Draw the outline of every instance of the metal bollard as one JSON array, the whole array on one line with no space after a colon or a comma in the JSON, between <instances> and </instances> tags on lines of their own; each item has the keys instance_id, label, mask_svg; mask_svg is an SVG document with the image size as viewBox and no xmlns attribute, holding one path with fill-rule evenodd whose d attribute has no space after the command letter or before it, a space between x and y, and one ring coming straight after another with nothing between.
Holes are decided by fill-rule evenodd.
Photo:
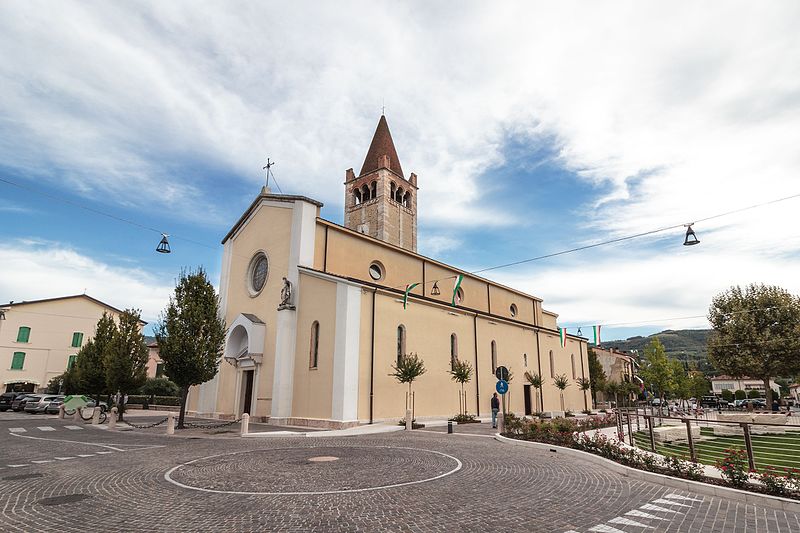
<instances>
[{"instance_id":1,"label":"metal bollard","mask_svg":"<svg viewBox=\"0 0 800 533\"><path fill-rule=\"evenodd\" d=\"M109 424L108 429L110 430L114 430L116 429L117 417L117 411L118 413L117 407L112 407L110 411L109 417L108 420Z\"/></svg>"},{"instance_id":2,"label":"metal bollard","mask_svg":"<svg viewBox=\"0 0 800 533\"><path fill-rule=\"evenodd\" d=\"M447 433L449 434L453 434L453 422L452 420L448 420Z\"/></svg>"},{"instance_id":3,"label":"metal bollard","mask_svg":"<svg viewBox=\"0 0 800 533\"><path fill-rule=\"evenodd\" d=\"M63 404L62 403L59 407L58 418L60 419L64 419L65 415L65 408Z\"/></svg>"},{"instance_id":4,"label":"metal bollard","mask_svg":"<svg viewBox=\"0 0 800 533\"><path fill-rule=\"evenodd\" d=\"M175 429L175 424L174 413L170 411L168 414L167 418L166 427L166 434L169 435L174 435Z\"/></svg>"},{"instance_id":5,"label":"metal bollard","mask_svg":"<svg viewBox=\"0 0 800 533\"><path fill-rule=\"evenodd\" d=\"M405 429L409 431L413 429L412 417L412 413L411 409L407 409L406 411L405 424Z\"/></svg>"},{"instance_id":6,"label":"metal bollard","mask_svg":"<svg viewBox=\"0 0 800 533\"><path fill-rule=\"evenodd\" d=\"M249 420L250 416L247 412L242 415L241 424L241 436L247 435L249 432Z\"/></svg>"},{"instance_id":7,"label":"metal bollard","mask_svg":"<svg viewBox=\"0 0 800 533\"><path fill-rule=\"evenodd\" d=\"M93 412L92 421L92 425L99 425L100 423L100 418L101 408L97 407L95 407Z\"/></svg>"}]
</instances>

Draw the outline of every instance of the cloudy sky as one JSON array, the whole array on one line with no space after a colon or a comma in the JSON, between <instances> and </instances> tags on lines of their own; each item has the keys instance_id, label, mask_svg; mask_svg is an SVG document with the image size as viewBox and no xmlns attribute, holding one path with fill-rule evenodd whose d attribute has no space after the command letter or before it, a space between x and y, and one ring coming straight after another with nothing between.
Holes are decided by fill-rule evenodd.
<instances>
[{"instance_id":1,"label":"cloudy sky","mask_svg":"<svg viewBox=\"0 0 800 533\"><path fill-rule=\"evenodd\" d=\"M341 224L344 170L360 167L383 105L405 171L419 174L419 251L471 271L656 228L694 221L800 192L800 5L796 2L518 2L44 2L8 0L0 5L0 176L25 188L0 182L0 300L22 300L85 292L119 307L140 307L146 320L154 320L166 302L180 267L203 265L217 282L221 252L218 242L259 190L267 155L277 162L274 173L283 192L310 195L324 202L323 217ZM800 294L800 198L695 224L701 245L684 248L681 228L623 243L486 273L488 277L541 296L565 326L605 324L606 339L675 328L706 327L705 315L711 296L733 284L772 282ZM155 254L158 232L174 234L172 255ZM101 216L92 209L137 222L141 228Z\"/></svg>"}]
</instances>

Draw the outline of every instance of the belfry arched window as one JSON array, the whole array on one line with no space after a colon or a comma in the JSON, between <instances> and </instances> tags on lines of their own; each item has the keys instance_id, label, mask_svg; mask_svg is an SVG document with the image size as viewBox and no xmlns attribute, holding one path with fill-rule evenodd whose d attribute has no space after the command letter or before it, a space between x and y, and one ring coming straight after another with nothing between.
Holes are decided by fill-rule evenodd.
<instances>
[{"instance_id":1,"label":"belfry arched window","mask_svg":"<svg viewBox=\"0 0 800 533\"><path fill-rule=\"evenodd\" d=\"M371 199L377 198L377 181L373 181L371 184Z\"/></svg>"},{"instance_id":2,"label":"belfry arched window","mask_svg":"<svg viewBox=\"0 0 800 533\"><path fill-rule=\"evenodd\" d=\"M370 196L370 192L369 187L365 184L364 184L361 189L363 202L364 201L365 202L371 199Z\"/></svg>"},{"instance_id":3,"label":"belfry arched window","mask_svg":"<svg viewBox=\"0 0 800 533\"><path fill-rule=\"evenodd\" d=\"M408 208L410 208L411 202L411 196L410 192L406 192L403 197L402 205Z\"/></svg>"},{"instance_id":4,"label":"belfry arched window","mask_svg":"<svg viewBox=\"0 0 800 533\"><path fill-rule=\"evenodd\" d=\"M406 331L405 326L401 324L397 329L397 363L399 366L401 358L405 355L406 345Z\"/></svg>"},{"instance_id":5,"label":"belfry arched window","mask_svg":"<svg viewBox=\"0 0 800 533\"><path fill-rule=\"evenodd\" d=\"M362 197L361 192L357 187L353 192L354 202L355 205L359 205L362 201Z\"/></svg>"},{"instance_id":6,"label":"belfry arched window","mask_svg":"<svg viewBox=\"0 0 800 533\"><path fill-rule=\"evenodd\" d=\"M404 195L404 191L402 187L398 187L395 197L395 201L399 202L397 203L402 203L403 195Z\"/></svg>"},{"instance_id":7,"label":"belfry arched window","mask_svg":"<svg viewBox=\"0 0 800 533\"><path fill-rule=\"evenodd\" d=\"M396 184L393 182L391 182L390 187L390 196L392 200L394 200L396 196Z\"/></svg>"}]
</instances>

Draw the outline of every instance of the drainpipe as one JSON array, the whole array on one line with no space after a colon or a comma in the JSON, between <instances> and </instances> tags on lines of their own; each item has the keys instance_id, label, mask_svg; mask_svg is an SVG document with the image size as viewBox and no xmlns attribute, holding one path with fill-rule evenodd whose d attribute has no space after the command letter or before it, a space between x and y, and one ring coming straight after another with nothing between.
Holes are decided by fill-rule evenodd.
<instances>
[{"instance_id":1,"label":"drainpipe","mask_svg":"<svg viewBox=\"0 0 800 533\"><path fill-rule=\"evenodd\" d=\"M479 359L478 354L477 327L477 313L474 316L474 339L475 361L475 370L476 392L476 416L480 417L480 404L479 381L479 374L478 363Z\"/></svg>"},{"instance_id":2,"label":"drainpipe","mask_svg":"<svg viewBox=\"0 0 800 533\"><path fill-rule=\"evenodd\" d=\"M377 289L374 288L372 298L371 339L370 352L370 375L369 398L369 424L373 424L373 407L374 385L374 363L375 341L375 311L376 295Z\"/></svg>"}]
</instances>

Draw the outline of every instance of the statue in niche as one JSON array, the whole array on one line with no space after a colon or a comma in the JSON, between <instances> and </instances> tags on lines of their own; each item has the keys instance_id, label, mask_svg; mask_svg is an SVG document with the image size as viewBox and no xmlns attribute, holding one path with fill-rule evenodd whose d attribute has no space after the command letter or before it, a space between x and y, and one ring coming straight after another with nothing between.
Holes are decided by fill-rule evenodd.
<instances>
[{"instance_id":1,"label":"statue in niche","mask_svg":"<svg viewBox=\"0 0 800 533\"><path fill-rule=\"evenodd\" d=\"M283 277L284 286L281 290L281 301L277 309L279 310L295 310L295 307L292 303L293 290L292 283L285 277Z\"/></svg>"}]
</instances>

